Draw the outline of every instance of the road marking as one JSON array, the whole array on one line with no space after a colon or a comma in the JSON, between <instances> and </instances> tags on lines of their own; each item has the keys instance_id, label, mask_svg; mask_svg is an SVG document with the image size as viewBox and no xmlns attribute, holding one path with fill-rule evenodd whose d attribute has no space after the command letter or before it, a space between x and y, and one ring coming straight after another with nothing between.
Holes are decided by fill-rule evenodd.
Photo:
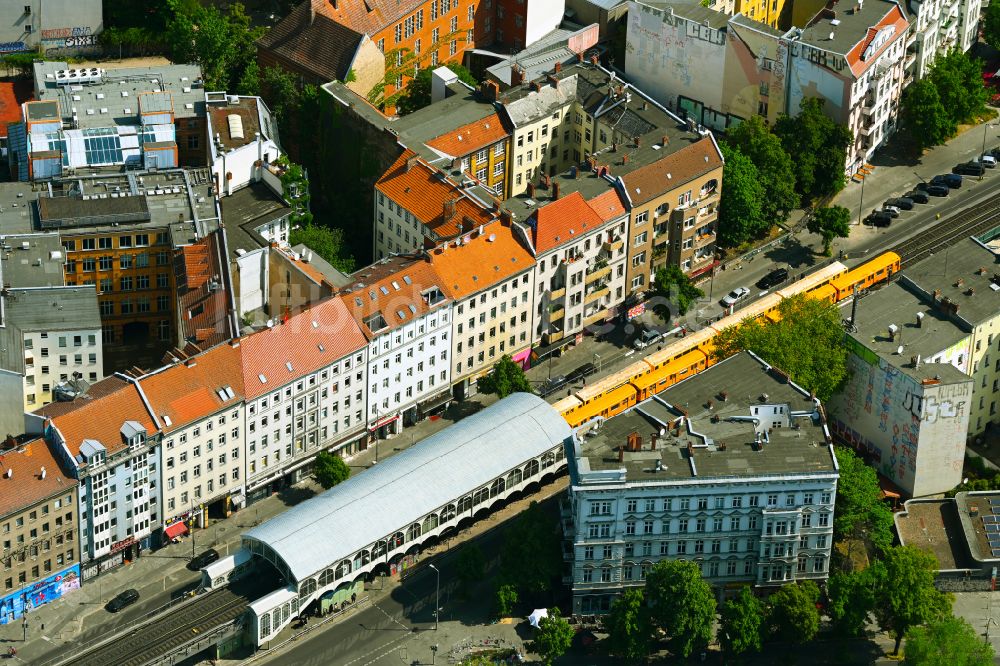
<instances>
[{"instance_id":1,"label":"road marking","mask_svg":"<svg viewBox=\"0 0 1000 666\"><path fill-rule=\"evenodd\" d=\"M381 650L385 650L368 661L364 662L361 666L369 666L375 663L379 660L399 650L404 645L396 645L390 649L386 650L386 647L403 642L408 642L414 639L417 634L409 633L396 638L363 655L360 656L351 661L344 664L344 666L349 666L360 662L361 660L371 656L375 652Z\"/></svg>"},{"instance_id":2,"label":"road marking","mask_svg":"<svg viewBox=\"0 0 1000 666\"><path fill-rule=\"evenodd\" d=\"M379 606L373 603L372 607L376 609L380 612L387 618L391 621L400 626L404 631L410 632L411 628L402 623Z\"/></svg>"}]
</instances>

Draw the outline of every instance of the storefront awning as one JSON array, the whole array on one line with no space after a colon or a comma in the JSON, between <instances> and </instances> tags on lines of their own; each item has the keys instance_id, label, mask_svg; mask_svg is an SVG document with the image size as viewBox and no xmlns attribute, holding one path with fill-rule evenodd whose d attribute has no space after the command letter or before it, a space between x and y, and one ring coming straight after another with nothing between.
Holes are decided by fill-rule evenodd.
<instances>
[{"instance_id":1,"label":"storefront awning","mask_svg":"<svg viewBox=\"0 0 1000 666\"><path fill-rule=\"evenodd\" d=\"M400 414L397 414L385 417L384 417L368 428L372 430L382 427L400 418Z\"/></svg>"},{"instance_id":2,"label":"storefront awning","mask_svg":"<svg viewBox=\"0 0 1000 666\"><path fill-rule=\"evenodd\" d=\"M425 413L449 402L452 400L452 394L449 390L419 403L419 409L421 413Z\"/></svg>"},{"instance_id":3,"label":"storefront awning","mask_svg":"<svg viewBox=\"0 0 1000 666\"><path fill-rule=\"evenodd\" d=\"M164 532L167 537L171 539L174 539L187 533L188 529L186 525L183 521L179 521L165 528Z\"/></svg>"},{"instance_id":4,"label":"storefront awning","mask_svg":"<svg viewBox=\"0 0 1000 666\"><path fill-rule=\"evenodd\" d=\"M246 499L245 495L242 492L231 495L230 500L231 504L238 506L242 506L245 503Z\"/></svg>"},{"instance_id":5,"label":"storefront awning","mask_svg":"<svg viewBox=\"0 0 1000 666\"><path fill-rule=\"evenodd\" d=\"M546 359L549 356L561 350L565 347L569 345L574 341L573 337L568 337L547 345L535 347L531 353L532 361L536 363Z\"/></svg>"}]
</instances>

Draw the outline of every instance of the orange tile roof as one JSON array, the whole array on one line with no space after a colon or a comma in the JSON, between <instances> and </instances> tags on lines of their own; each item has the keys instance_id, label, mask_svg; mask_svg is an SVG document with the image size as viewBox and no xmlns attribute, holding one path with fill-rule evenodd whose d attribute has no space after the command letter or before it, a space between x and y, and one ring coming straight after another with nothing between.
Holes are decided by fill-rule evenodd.
<instances>
[{"instance_id":1,"label":"orange tile roof","mask_svg":"<svg viewBox=\"0 0 1000 666\"><path fill-rule=\"evenodd\" d=\"M626 191L633 205L640 205L715 169L723 166L722 158L712 139L705 137L648 165L621 176Z\"/></svg>"},{"instance_id":2,"label":"orange tile roof","mask_svg":"<svg viewBox=\"0 0 1000 666\"><path fill-rule=\"evenodd\" d=\"M20 122L22 118L21 104L31 99L33 92L30 78L0 79L0 138L5 138L8 134L7 124L14 122Z\"/></svg>"},{"instance_id":3,"label":"orange tile roof","mask_svg":"<svg viewBox=\"0 0 1000 666\"><path fill-rule=\"evenodd\" d=\"M500 141L509 134L498 114L494 113L485 118L469 123L426 142L427 146L453 157L465 156L475 151L492 145Z\"/></svg>"},{"instance_id":4,"label":"orange tile roof","mask_svg":"<svg viewBox=\"0 0 1000 666\"><path fill-rule=\"evenodd\" d=\"M241 356L238 348L224 344L186 360L166 367L140 378L139 382L143 393L160 420L163 432L167 433L204 418L226 407L233 405L242 399L244 378L241 368ZM218 391L227 387L233 391L233 398L219 396Z\"/></svg>"},{"instance_id":5,"label":"orange tile roof","mask_svg":"<svg viewBox=\"0 0 1000 666\"><path fill-rule=\"evenodd\" d=\"M437 286L444 296L445 292L440 277L426 260L398 256L379 262L352 274L357 283L351 290L343 292L339 297L351 313L368 339L372 339L409 322L432 309L424 299L423 292ZM375 332L364 322L376 314L381 314L386 324L385 328Z\"/></svg>"},{"instance_id":6,"label":"orange tile roof","mask_svg":"<svg viewBox=\"0 0 1000 666\"><path fill-rule=\"evenodd\" d=\"M136 388L131 382L116 376L112 376L92 385L85 396L70 402L55 402L40 408L36 413L52 418L52 423L62 435L69 451L74 457L79 454L81 442L86 439L92 439L100 442L110 455L125 447L120 430L125 421L136 421L146 429L149 436L158 430Z\"/></svg>"},{"instance_id":7,"label":"orange tile roof","mask_svg":"<svg viewBox=\"0 0 1000 666\"><path fill-rule=\"evenodd\" d=\"M416 216L419 221L443 238L451 238L461 233L463 220L468 217L473 227L494 220L494 214L470 198L454 183L446 179L442 173L429 165L411 150L406 149L376 183L376 189ZM445 219L445 207L448 202L455 202L453 215Z\"/></svg>"},{"instance_id":8,"label":"orange tile roof","mask_svg":"<svg viewBox=\"0 0 1000 666\"><path fill-rule=\"evenodd\" d=\"M608 221L625 215L626 211L619 194L616 189L611 189L588 201L588 204L603 221Z\"/></svg>"},{"instance_id":9,"label":"orange tile roof","mask_svg":"<svg viewBox=\"0 0 1000 666\"><path fill-rule=\"evenodd\" d=\"M857 77L864 73L869 66L876 61L877 57L899 39L905 32L909 24L899 5L888 5L888 10L881 20L874 26L868 28L864 36L847 54L847 60L853 74ZM862 60L862 53L875 38L879 32L890 26L894 26L895 30L893 38L888 39L877 49L875 53L866 60Z\"/></svg>"},{"instance_id":10,"label":"orange tile roof","mask_svg":"<svg viewBox=\"0 0 1000 666\"><path fill-rule=\"evenodd\" d=\"M58 493L70 491L77 485L77 481L64 474L57 460L53 455L47 443L43 439L38 438L0 454L0 515L6 516L14 512L28 508ZM45 478L41 476L41 468L45 468ZM12 470L10 478L6 475L8 470Z\"/></svg>"},{"instance_id":11,"label":"orange tile roof","mask_svg":"<svg viewBox=\"0 0 1000 666\"><path fill-rule=\"evenodd\" d=\"M181 270L176 276L179 307L181 313L180 330L182 338L206 348L222 343L234 335L223 271L219 261L221 231L217 231L182 249L182 262L174 265ZM214 285L208 284L213 277L219 278Z\"/></svg>"},{"instance_id":12,"label":"orange tile roof","mask_svg":"<svg viewBox=\"0 0 1000 666\"><path fill-rule=\"evenodd\" d=\"M248 401L283 386L293 380L330 364L366 346L367 340L340 299L331 298L293 316L269 329L264 329L240 339L238 349L241 355L244 393Z\"/></svg>"},{"instance_id":13,"label":"orange tile roof","mask_svg":"<svg viewBox=\"0 0 1000 666\"><path fill-rule=\"evenodd\" d=\"M379 31L391 25L426 4L428 0L310 0L316 13L326 16L340 24L362 34L374 35ZM425 11L429 20L430 9Z\"/></svg>"},{"instance_id":14,"label":"orange tile roof","mask_svg":"<svg viewBox=\"0 0 1000 666\"><path fill-rule=\"evenodd\" d=\"M469 234L470 241L455 247L453 243L430 250L429 257L431 265L440 278L442 289L453 299L460 299L476 293L534 266L534 258L517 240L510 226L499 223L493 223L485 227L482 234L475 232Z\"/></svg>"},{"instance_id":15,"label":"orange tile roof","mask_svg":"<svg viewBox=\"0 0 1000 666\"><path fill-rule=\"evenodd\" d=\"M528 223L532 230L532 242L537 256L586 233L590 232L602 226L605 222L579 192L574 192L540 208L529 218Z\"/></svg>"}]
</instances>

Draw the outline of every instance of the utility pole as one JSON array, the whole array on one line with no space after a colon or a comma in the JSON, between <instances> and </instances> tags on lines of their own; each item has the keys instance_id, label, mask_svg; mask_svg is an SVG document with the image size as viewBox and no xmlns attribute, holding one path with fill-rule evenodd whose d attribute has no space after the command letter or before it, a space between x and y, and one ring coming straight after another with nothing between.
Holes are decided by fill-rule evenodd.
<instances>
[{"instance_id":1,"label":"utility pole","mask_svg":"<svg viewBox=\"0 0 1000 666\"><path fill-rule=\"evenodd\" d=\"M436 572L436 582L435 605L434 618L435 616L435 631L437 631L439 626L439 621L440 605L439 600L440 578L440 571L433 563L428 566Z\"/></svg>"}]
</instances>

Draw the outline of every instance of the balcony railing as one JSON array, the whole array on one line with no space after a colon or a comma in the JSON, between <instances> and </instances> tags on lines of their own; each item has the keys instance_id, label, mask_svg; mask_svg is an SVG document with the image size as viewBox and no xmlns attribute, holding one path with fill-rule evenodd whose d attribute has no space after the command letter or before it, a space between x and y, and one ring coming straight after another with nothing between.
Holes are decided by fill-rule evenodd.
<instances>
[{"instance_id":1,"label":"balcony railing","mask_svg":"<svg viewBox=\"0 0 1000 666\"><path fill-rule=\"evenodd\" d=\"M589 303L608 295L609 291L608 287L602 285L602 287L587 294L584 299L585 303Z\"/></svg>"},{"instance_id":2,"label":"balcony railing","mask_svg":"<svg viewBox=\"0 0 1000 666\"><path fill-rule=\"evenodd\" d=\"M588 269L585 283L589 284L602 278L610 274L611 270L611 266L605 265Z\"/></svg>"}]
</instances>

